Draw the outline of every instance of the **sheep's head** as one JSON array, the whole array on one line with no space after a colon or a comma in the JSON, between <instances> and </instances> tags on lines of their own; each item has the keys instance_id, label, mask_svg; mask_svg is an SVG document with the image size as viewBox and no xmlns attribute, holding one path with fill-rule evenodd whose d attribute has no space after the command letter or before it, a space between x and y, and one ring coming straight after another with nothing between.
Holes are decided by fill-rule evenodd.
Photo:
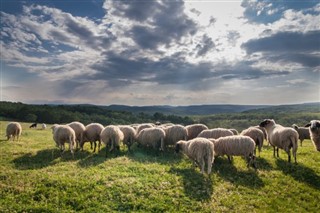
<instances>
[{"instance_id":1,"label":"sheep's head","mask_svg":"<svg viewBox=\"0 0 320 213\"><path fill-rule=\"evenodd\" d=\"M305 126L305 127L309 127L310 131L313 135L320 136L320 121L318 120L312 120L311 122L306 125ZM320 141L316 139L312 139L313 142L316 149L316 150L320 152Z\"/></svg>"},{"instance_id":2,"label":"sheep's head","mask_svg":"<svg viewBox=\"0 0 320 213\"><path fill-rule=\"evenodd\" d=\"M275 121L272 119L266 119L259 124L260 127L264 127L271 126L275 124Z\"/></svg>"}]
</instances>

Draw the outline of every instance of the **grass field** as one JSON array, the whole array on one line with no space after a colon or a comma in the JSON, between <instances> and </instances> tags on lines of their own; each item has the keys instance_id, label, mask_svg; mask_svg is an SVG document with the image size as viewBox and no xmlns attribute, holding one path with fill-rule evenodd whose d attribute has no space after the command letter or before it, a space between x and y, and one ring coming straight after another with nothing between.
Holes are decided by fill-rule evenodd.
<instances>
[{"instance_id":1,"label":"grass field","mask_svg":"<svg viewBox=\"0 0 320 213\"><path fill-rule=\"evenodd\" d=\"M117 157L111 155L106 160L104 147L98 154L93 154L89 144L85 144L85 152L76 152L73 160L69 151L61 155L59 151L54 145L51 129L44 130L28 129L29 123L22 123L23 132L19 142L5 141L5 130L7 122L0 121L0 212L168 212L317 212L320 208L320 153L315 151L310 140L304 142L302 147L299 146L297 156L298 164L289 164L285 153L280 150L280 158L274 158L272 148L264 145L261 155L257 160L258 171L247 169L245 161L239 157L235 157L233 164L229 164L226 158L217 158L215 162L211 176L203 175L199 172L199 168L193 168L191 162L184 156L175 156L171 150L159 156L153 151L140 148L133 146L133 154L128 154L125 147L121 147L121 154Z\"/></svg>"}]
</instances>

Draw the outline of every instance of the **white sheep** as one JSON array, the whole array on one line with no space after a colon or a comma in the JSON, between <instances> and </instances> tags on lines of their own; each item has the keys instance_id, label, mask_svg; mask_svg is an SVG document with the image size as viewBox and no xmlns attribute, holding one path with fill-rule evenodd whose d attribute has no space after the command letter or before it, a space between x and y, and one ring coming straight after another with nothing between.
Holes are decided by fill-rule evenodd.
<instances>
[{"instance_id":1,"label":"white sheep","mask_svg":"<svg viewBox=\"0 0 320 213\"><path fill-rule=\"evenodd\" d=\"M137 127L136 132L137 134L141 131L146 128L150 128L154 127L154 125L150 123L144 123L146 124L141 124Z\"/></svg>"},{"instance_id":2,"label":"white sheep","mask_svg":"<svg viewBox=\"0 0 320 213\"><path fill-rule=\"evenodd\" d=\"M209 129L201 131L197 137L212 138L217 139L221 137L230 136L234 135L233 132L227 129L221 128L216 128L212 129Z\"/></svg>"},{"instance_id":3,"label":"white sheep","mask_svg":"<svg viewBox=\"0 0 320 213\"><path fill-rule=\"evenodd\" d=\"M228 157L229 162L231 162L231 157L234 156L244 156L247 161L247 166L248 168L251 164L254 168L256 168L254 151L255 149L255 143L252 138L251 138L247 136L238 135L235 135L231 136L221 137L217 139L209 139L210 141L214 143L214 150L215 156L220 156L227 155Z\"/></svg>"},{"instance_id":4,"label":"white sheep","mask_svg":"<svg viewBox=\"0 0 320 213\"><path fill-rule=\"evenodd\" d=\"M254 127L249 127L241 132L240 135L248 136L254 140L256 145L256 148L258 147L259 154L259 158L260 156L261 149L263 145L264 135L262 131L258 128ZM256 149L255 150L255 155L256 153Z\"/></svg>"},{"instance_id":5,"label":"white sheep","mask_svg":"<svg viewBox=\"0 0 320 213\"><path fill-rule=\"evenodd\" d=\"M239 132L235 129L229 129L233 134L234 135L239 135Z\"/></svg>"},{"instance_id":6,"label":"white sheep","mask_svg":"<svg viewBox=\"0 0 320 213\"><path fill-rule=\"evenodd\" d=\"M204 173L205 164L207 164L207 173L210 174L211 172L212 165L214 161L214 155L215 157L214 148L214 144L209 140L205 138L194 138L194 139L186 141L185 140L181 140L177 142L175 147L175 151L177 154L180 150L186 155L193 161L193 164L197 163L201 169L201 173Z\"/></svg>"},{"instance_id":7,"label":"white sheep","mask_svg":"<svg viewBox=\"0 0 320 213\"><path fill-rule=\"evenodd\" d=\"M110 125L108 126L107 126L101 131L100 136L101 141L105 144L106 148L106 156L107 158L108 148L109 147L110 147L109 152L111 152L115 149L119 151L118 152L120 151L120 144L124 137L123 133L122 132L118 126Z\"/></svg>"},{"instance_id":8,"label":"white sheep","mask_svg":"<svg viewBox=\"0 0 320 213\"><path fill-rule=\"evenodd\" d=\"M208 127L206 125L202 124L191 124L193 125L189 125L185 127L187 130L188 136L188 140L190 140L197 137L201 131L208 129Z\"/></svg>"},{"instance_id":9,"label":"white sheep","mask_svg":"<svg viewBox=\"0 0 320 213\"><path fill-rule=\"evenodd\" d=\"M22 132L22 128L20 124L21 123L15 122L11 122L7 125L6 130L6 136L8 141L11 137L13 141L14 141L16 137L18 142L19 140L19 138Z\"/></svg>"},{"instance_id":10,"label":"white sheep","mask_svg":"<svg viewBox=\"0 0 320 213\"><path fill-rule=\"evenodd\" d=\"M152 147L157 150L164 151L164 144L165 136L165 132L163 129L155 127L150 127L152 128L146 128L142 130L137 134L136 139L138 143L139 144L140 144L147 147Z\"/></svg>"},{"instance_id":11,"label":"white sheep","mask_svg":"<svg viewBox=\"0 0 320 213\"><path fill-rule=\"evenodd\" d=\"M79 148L79 144L81 144L83 139L83 134L85 130L85 126L81 123L76 121L68 124L66 125L70 126L75 132L76 136L76 148Z\"/></svg>"},{"instance_id":12,"label":"white sheep","mask_svg":"<svg viewBox=\"0 0 320 213\"><path fill-rule=\"evenodd\" d=\"M309 128L307 127L300 127L295 124L293 124L292 127L297 131L299 135L300 144L302 147L302 142L306 139L311 139L310 136Z\"/></svg>"},{"instance_id":13,"label":"white sheep","mask_svg":"<svg viewBox=\"0 0 320 213\"><path fill-rule=\"evenodd\" d=\"M90 123L92 124L88 124L85 128L85 130L83 134L83 139L81 143L80 144L80 148L83 150L84 143L86 142L90 142L90 147L92 150L92 144L94 144L94 147L93 152L97 151L96 150L96 141L98 141L98 151L100 151L101 142L100 138L100 134L104 128L104 126L98 123Z\"/></svg>"},{"instance_id":14,"label":"white sheep","mask_svg":"<svg viewBox=\"0 0 320 213\"><path fill-rule=\"evenodd\" d=\"M42 123L42 127L41 125L42 130L45 130L47 127L45 123Z\"/></svg>"},{"instance_id":15,"label":"white sheep","mask_svg":"<svg viewBox=\"0 0 320 213\"><path fill-rule=\"evenodd\" d=\"M123 141L123 142L126 146L127 144L128 150L130 153L130 148L134 142L136 135L136 131L133 127L125 125L126 126L119 126L120 130L122 131L124 136Z\"/></svg>"},{"instance_id":16,"label":"white sheep","mask_svg":"<svg viewBox=\"0 0 320 213\"><path fill-rule=\"evenodd\" d=\"M320 121L318 120L311 120L313 121L309 121L311 122L309 123L304 127L309 127L309 128L311 139L317 151L320 151Z\"/></svg>"},{"instance_id":17,"label":"white sheep","mask_svg":"<svg viewBox=\"0 0 320 213\"><path fill-rule=\"evenodd\" d=\"M288 162L291 162L291 156L290 151L292 147L292 153L296 164L296 155L298 147L298 140L299 136L297 131L292 128L288 127L284 127L280 125L275 123L276 122L272 119L266 119L259 124L260 127L264 127L266 130L268 135L269 143L273 146L274 150L274 155L275 157L275 152L277 149L277 157L279 157L279 148L285 150L288 155Z\"/></svg>"},{"instance_id":18,"label":"white sheep","mask_svg":"<svg viewBox=\"0 0 320 213\"><path fill-rule=\"evenodd\" d=\"M254 126L253 127L260 129L263 133L264 137L264 141L265 139L268 143L269 146L270 144L268 138L267 133L265 129L266 128L261 127L258 125Z\"/></svg>"},{"instance_id":19,"label":"white sheep","mask_svg":"<svg viewBox=\"0 0 320 213\"><path fill-rule=\"evenodd\" d=\"M181 125L171 125L173 126L169 126L165 128L164 127L165 134L166 132L165 142L165 146L175 145L179 140L187 140L187 131L185 127Z\"/></svg>"},{"instance_id":20,"label":"white sheep","mask_svg":"<svg viewBox=\"0 0 320 213\"><path fill-rule=\"evenodd\" d=\"M64 151L65 149L65 143L69 143L69 148L73 156L74 156L74 151L76 143L75 139L76 139L75 133L73 129L70 126L66 125L54 125L52 129L53 131L53 138L57 146L58 147L59 147L61 151Z\"/></svg>"}]
</instances>

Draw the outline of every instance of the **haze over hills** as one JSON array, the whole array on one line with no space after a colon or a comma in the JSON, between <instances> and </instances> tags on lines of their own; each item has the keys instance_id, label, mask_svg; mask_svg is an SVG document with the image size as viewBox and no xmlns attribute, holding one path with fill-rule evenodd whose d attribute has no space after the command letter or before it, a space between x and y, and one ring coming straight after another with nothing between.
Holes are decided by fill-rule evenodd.
<instances>
[{"instance_id":1,"label":"haze over hills","mask_svg":"<svg viewBox=\"0 0 320 213\"><path fill-rule=\"evenodd\" d=\"M179 106L170 106L166 105L156 106L135 106L119 105L115 105L105 106L105 108L109 110L120 111L126 111L134 113L142 113L140 112L151 114L156 113L156 112L165 114L186 115L205 115L221 113L234 113L252 111L258 112L260 111L262 112L266 110L269 111L284 111L301 112L303 111L320 112L320 102L315 103L309 103L286 105L236 105L228 104L206 105L201 105Z\"/></svg>"}]
</instances>

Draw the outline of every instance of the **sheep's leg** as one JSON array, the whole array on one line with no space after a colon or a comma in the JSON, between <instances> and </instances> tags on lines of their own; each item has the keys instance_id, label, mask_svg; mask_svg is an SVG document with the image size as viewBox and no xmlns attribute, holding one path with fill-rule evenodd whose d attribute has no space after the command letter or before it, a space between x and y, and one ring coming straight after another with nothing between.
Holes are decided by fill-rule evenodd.
<instances>
[{"instance_id":1,"label":"sheep's leg","mask_svg":"<svg viewBox=\"0 0 320 213\"><path fill-rule=\"evenodd\" d=\"M209 156L207 159L207 173L210 174L211 173L212 163L212 158L211 160Z\"/></svg>"},{"instance_id":2,"label":"sheep's leg","mask_svg":"<svg viewBox=\"0 0 320 213\"><path fill-rule=\"evenodd\" d=\"M231 162L232 160L232 156L227 155L229 163L233 163Z\"/></svg>"},{"instance_id":3,"label":"sheep's leg","mask_svg":"<svg viewBox=\"0 0 320 213\"><path fill-rule=\"evenodd\" d=\"M98 145L98 151L100 151L101 144L101 140L99 140Z\"/></svg>"},{"instance_id":4,"label":"sheep's leg","mask_svg":"<svg viewBox=\"0 0 320 213\"><path fill-rule=\"evenodd\" d=\"M301 148L302 146L303 139L300 140Z\"/></svg>"},{"instance_id":5,"label":"sheep's leg","mask_svg":"<svg viewBox=\"0 0 320 213\"><path fill-rule=\"evenodd\" d=\"M279 158L279 148L277 147L276 149L277 153L277 157Z\"/></svg>"},{"instance_id":6,"label":"sheep's leg","mask_svg":"<svg viewBox=\"0 0 320 213\"><path fill-rule=\"evenodd\" d=\"M107 159L108 154L108 150L106 146L105 158L106 157Z\"/></svg>"},{"instance_id":7,"label":"sheep's leg","mask_svg":"<svg viewBox=\"0 0 320 213\"><path fill-rule=\"evenodd\" d=\"M92 151L93 147L93 142L90 141L90 148ZM95 142L94 141L94 143L95 143Z\"/></svg>"},{"instance_id":8,"label":"sheep's leg","mask_svg":"<svg viewBox=\"0 0 320 213\"><path fill-rule=\"evenodd\" d=\"M275 154L275 150L276 150L275 146L273 146L273 156L276 157Z\"/></svg>"},{"instance_id":9,"label":"sheep's leg","mask_svg":"<svg viewBox=\"0 0 320 213\"><path fill-rule=\"evenodd\" d=\"M202 175L204 172L205 162L203 158L200 160L201 170Z\"/></svg>"},{"instance_id":10,"label":"sheep's leg","mask_svg":"<svg viewBox=\"0 0 320 213\"><path fill-rule=\"evenodd\" d=\"M92 144L93 142L94 146L93 152L97 151L96 150L96 141L92 142L89 143L91 143L91 150L92 148Z\"/></svg>"},{"instance_id":11,"label":"sheep's leg","mask_svg":"<svg viewBox=\"0 0 320 213\"><path fill-rule=\"evenodd\" d=\"M291 160L291 155L289 150L288 155L288 161L290 164Z\"/></svg>"}]
</instances>

